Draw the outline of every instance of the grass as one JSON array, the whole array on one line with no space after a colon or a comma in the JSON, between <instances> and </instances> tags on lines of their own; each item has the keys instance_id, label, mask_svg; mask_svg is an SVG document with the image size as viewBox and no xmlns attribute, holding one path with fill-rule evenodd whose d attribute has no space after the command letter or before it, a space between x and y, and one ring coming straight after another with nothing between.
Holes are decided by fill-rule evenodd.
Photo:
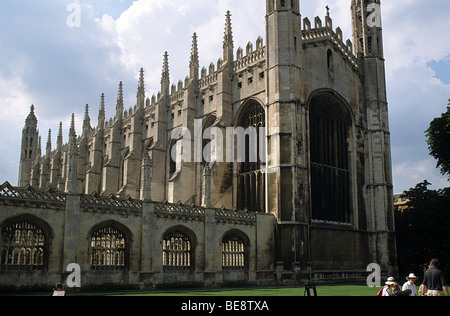
<instances>
[{"instance_id":1,"label":"grass","mask_svg":"<svg viewBox=\"0 0 450 316\"><path fill-rule=\"evenodd\" d=\"M305 287L279 287L269 288L249 288L227 289L213 289L209 290L203 289L171 290L151 291L147 292L141 291L117 291L113 290L109 291L93 292L68 292L68 296L136 296L159 297L163 297L167 296L172 297L178 296L179 297L292 297L305 296ZM380 288L370 288L364 285L337 285L335 286L325 285L316 287L317 295L321 297L328 296L339 296L343 297L348 296L375 296ZM22 293L22 295L29 296L47 296L51 293ZM0 293L0 296L9 294L6 293Z\"/></svg>"},{"instance_id":2,"label":"grass","mask_svg":"<svg viewBox=\"0 0 450 316\"><path fill-rule=\"evenodd\" d=\"M192 291L175 291L134 294L126 294L120 296L176 296L203 297L214 296L218 297L222 296L231 297L260 297L291 296L304 296L305 292L305 287L298 287L296 288L258 288L244 289L224 290L202 291L204 290ZM317 286L317 296L376 296L379 289L377 288L371 288L361 285L346 285L342 286Z\"/></svg>"}]
</instances>

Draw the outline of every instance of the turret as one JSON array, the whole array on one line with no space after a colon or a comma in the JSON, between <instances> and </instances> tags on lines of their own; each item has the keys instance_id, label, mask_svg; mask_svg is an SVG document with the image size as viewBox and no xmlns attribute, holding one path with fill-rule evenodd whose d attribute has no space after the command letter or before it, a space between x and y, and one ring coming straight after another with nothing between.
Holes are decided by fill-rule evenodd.
<instances>
[{"instance_id":1,"label":"turret","mask_svg":"<svg viewBox=\"0 0 450 316\"><path fill-rule=\"evenodd\" d=\"M25 121L25 125L22 132L22 139L21 152L19 172L19 179L18 183L19 187L23 187L30 184L31 178L31 169L34 161L35 161L38 154L38 150L39 133L37 129L37 119L34 112L34 105L31 105L30 112Z\"/></svg>"},{"instance_id":2,"label":"turret","mask_svg":"<svg viewBox=\"0 0 450 316\"><path fill-rule=\"evenodd\" d=\"M303 90L304 83L302 79L303 73L301 19L299 9L299 0L267 0L266 23L266 43L267 61L266 80L267 84L266 93L266 124L268 132L267 138L268 142L267 146L270 157L268 166L272 171L268 176L268 181L274 189L276 198L268 198L265 208L277 217L279 225L278 230L281 236L295 236L278 241L284 245L278 252L276 260L289 269L296 265L300 264L305 267L307 259L305 255L300 252L298 245L307 243L306 237L307 233L301 222L306 222L308 213L304 204L298 203L298 187L296 183L308 184L303 180L308 178L305 169L295 162L299 159L290 153L299 153L302 157L306 156L303 151L305 146L301 146L298 138L301 134L299 122L305 121L304 117L298 115L304 101Z\"/></svg>"},{"instance_id":3,"label":"turret","mask_svg":"<svg viewBox=\"0 0 450 316\"><path fill-rule=\"evenodd\" d=\"M362 54L367 56L383 58L382 28L381 21L381 7L380 0L352 0L351 10L352 14L353 40L355 54Z\"/></svg>"},{"instance_id":4,"label":"turret","mask_svg":"<svg viewBox=\"0 0 450 316\"><path fill-rule=\"evenodd\" d=\"M270 77L278 79L274 81L275 85L272 88L271 98L270 102L274 101L273 98L281 100L296 98L300 99L300 75L302 64L302 43L301 25L299 7L299 0L286 1L284 0L267 0L266 28L267 30L267 65ZM295 95L291 94L296 91Z\"/></svg>"},{"instance_id":5,"label":"turret","mask_svg":"<svg viewBox=\"0 0 450 316\"><path fill-rule=\"evenodd\" d=\"M71 125L69 133L68 156L66 185L65 192L71 194L78 194L78 176L77 172L78 160L78 154L77 137L75 129L75 117L72 113Z\"/></svg>"},{"instance_id":6,"label":"turret","mask_svg":"<svg viewBox=\"0 0 450 316\"><path fill-rule=\"evenodd\" d=\"M365 167L366 173L365 188L368 230L372 232L369 236L371 245L373 245L371 260L380 264L382 268L388 275L396 274L396 268L393 264L396 260L392 245L395 245L395 234L393 206L392 168L390 146L390 137L385 72L385 65L383 53L380 0L353 0L351 9L353 21L353 33L355 49L360 63L359 67L363 80L365 113L366 117L365 147Z\"/></svg>"}]
</instances>

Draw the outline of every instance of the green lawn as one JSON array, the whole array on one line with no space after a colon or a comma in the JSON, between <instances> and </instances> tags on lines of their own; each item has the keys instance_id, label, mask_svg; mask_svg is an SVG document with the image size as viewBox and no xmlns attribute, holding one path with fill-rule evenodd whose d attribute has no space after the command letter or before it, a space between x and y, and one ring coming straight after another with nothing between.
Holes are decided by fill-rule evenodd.
<instances>
[{"instance_id":1,"label":"green lawn","mask_svg":"<svg viewBox=\"0 0 450 316\"><path fill-rule=\"evenodd\" d=\"M272 296L304 296L305 292L304 287L300 287L296 288L271 288L249 289L225 290L203 291L186 291L160 292L140 294L128 294L131 296L221 296L236 297L253 296L257 297ZM379 289L377 288L370 288L366 286L358 285L347 285L343 286L317 286L317 296L376 296Z\"/></svg>"}]
</instances>

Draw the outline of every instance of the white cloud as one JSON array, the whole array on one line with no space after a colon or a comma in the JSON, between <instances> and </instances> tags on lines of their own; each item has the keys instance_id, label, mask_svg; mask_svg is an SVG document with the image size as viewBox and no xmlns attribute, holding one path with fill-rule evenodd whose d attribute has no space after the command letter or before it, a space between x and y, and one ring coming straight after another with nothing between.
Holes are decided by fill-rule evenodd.
<instances>
[{"instance_id":1,"label":"white cloud","mask_svg":"<svg viewBox=\"0 0 450 316\"><path fill-rule=\"evenodd\" d=\"M431 158L426 158L428 159L418 161L406 160L399 164L395 165L393 169L394 183L394 187L400 187L404 189L394 191L397 193L400 193L413 187L418 183L426 180L432 184L431 189L437 189L445 187L450 185L450 183L441 175L436 167L435 161Z\"/></svg>"},{"instance_id":2,"label":"white cloud","mask_svg":"<svg viewBox=\"0 0 450 316\"><path fill-rule=\"evenodd\" d=\"M386 62L387 83L392 145L392 158L394 169L395 191L402 191L414 187L415 183L427 179L437 187L449 186L445 177L441 176L435 166L434 160L429 156L424 132L429 126L430 121L439 115L445 110L450 93L450 86L435 78L436 73L426 65L432 60L441 60L450 54L450 38L444 39L447 35L443 30L450 29L450 22L448 15L450 4L449 0L434 0L430 1L411 0L407 1L385 1L382 6L383 12L384 47Z\"/></svg>"}]
</instances>

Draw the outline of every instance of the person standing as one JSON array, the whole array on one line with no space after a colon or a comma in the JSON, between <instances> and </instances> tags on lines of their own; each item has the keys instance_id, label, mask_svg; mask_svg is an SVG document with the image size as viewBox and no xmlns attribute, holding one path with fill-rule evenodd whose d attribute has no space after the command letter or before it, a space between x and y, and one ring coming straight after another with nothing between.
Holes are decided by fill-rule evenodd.
<instances>
[{"instance_id":1,"label":"person standing","mask_svg":"<svg viewBox=\"0 0 450 316\"><path fill-rule=\"evenodd\" d=\"M410 273L408 277L406 278L407 280L407 282L403 284L402 289L402 291L411 290L411 292L410 296L416 296L416 285L414 284L418 278L413 274L415 273Z\"/></svg>"},{"instance_id":2,"label":"person standing","mask_svg":"<svg viewBox=\"0 0 450 316\"><path fill-rule=\"evenodd\" d=\"M438 259L432 259L430 263L430 268L426 271L423 283L424 287L424 291L427 296L444 296L443 289L448 297L449 295L450 297L447 284L444 276L442 272L439 268L439 263Z\"/></svg>"}]
</instances>

